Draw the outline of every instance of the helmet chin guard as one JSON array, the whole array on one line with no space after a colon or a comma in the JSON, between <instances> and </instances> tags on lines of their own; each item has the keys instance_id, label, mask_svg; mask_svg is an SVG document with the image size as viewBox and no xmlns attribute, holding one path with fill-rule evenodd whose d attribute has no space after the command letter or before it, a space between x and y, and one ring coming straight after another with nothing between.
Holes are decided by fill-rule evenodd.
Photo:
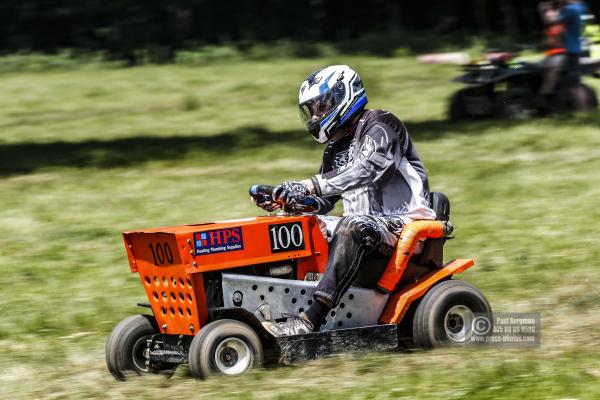
<instances>
[{"instance_id":1,"label":"helmet chin guard","mask_svg":"<svg viewBox=\"0 0 600 400\"><path fill-rule=\"evenodd\" d=\"M367 103L366 93L359 75L346 65L334 65L315 71L304 80L300 87L299 96L299 106L301 119L309 133L320 143L325 143L330 140L338 128L351 121L351 117L361 111Z\"/></svg>"}]
</instances>

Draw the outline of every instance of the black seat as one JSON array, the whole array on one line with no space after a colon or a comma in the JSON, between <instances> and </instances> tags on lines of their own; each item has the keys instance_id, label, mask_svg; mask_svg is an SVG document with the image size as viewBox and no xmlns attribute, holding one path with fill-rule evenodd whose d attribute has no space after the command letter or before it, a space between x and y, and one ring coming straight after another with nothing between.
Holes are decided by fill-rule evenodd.
<instances>
[{"instance_id":1,"label":"black seat","mask_svg":"<svg viewBox=\"0 0 600 400\"><path fill-rule=\"evenodd\" d=\"M442 221L449 221L450 209L450 203L448 197L444 193L438 192L431 192L429 196L429 204L432 209L436 212L437 220Z\"/></svg>"}]
</instances>

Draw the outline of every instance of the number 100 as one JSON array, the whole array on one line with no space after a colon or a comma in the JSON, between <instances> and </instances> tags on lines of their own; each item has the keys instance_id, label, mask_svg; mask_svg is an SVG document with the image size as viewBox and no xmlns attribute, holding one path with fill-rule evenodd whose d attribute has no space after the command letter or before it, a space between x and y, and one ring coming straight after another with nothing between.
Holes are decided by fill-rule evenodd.
<instances>
[{"instance_id":1,"label":"number 100","mask_svg":"<svg viewBox=\"0 0 600 400\"><path fill-rule=\"evenodd\" d=\"M272 238L273 246L273 250L277 250L288 249L292 244L295 249L303 245L303 233L302 228L300 224L296 224L289 228L285 225L274 226L270 228Z\"/></svg>"}]
</instances>

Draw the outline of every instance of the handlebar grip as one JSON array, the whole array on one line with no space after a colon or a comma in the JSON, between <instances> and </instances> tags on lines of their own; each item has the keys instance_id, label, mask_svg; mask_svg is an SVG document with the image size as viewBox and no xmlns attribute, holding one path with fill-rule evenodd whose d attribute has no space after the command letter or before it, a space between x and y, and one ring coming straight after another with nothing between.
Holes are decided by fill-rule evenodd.
<instances>
[{"instance_id":1,"label":"handlebar grip","mask_svg":"<svg viewBox=\"0 0 600 400\"><path fill-rule=\"evenodd\" d=\"M249 194L253 197L263 195L267 195L271 196L273 191L275 187L273 186L257 184L258 185L252 185L249 190Z\"/></svg>"}]
</instances>

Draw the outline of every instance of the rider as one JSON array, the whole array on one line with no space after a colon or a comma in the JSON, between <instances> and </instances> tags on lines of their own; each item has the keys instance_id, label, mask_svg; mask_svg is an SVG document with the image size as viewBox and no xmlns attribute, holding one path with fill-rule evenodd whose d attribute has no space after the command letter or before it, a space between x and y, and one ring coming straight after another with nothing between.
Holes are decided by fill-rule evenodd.
<instances>
[{"instance_id":1,"label":"rider","mask_svg":"<svg viewBox=\"0 0 600 400\"><path fill-rule=\"evenodd\" d=\"M541 2L539 5L540 13L543 21L546 26L544 30L546 50L544 52L545 57L541 63L544 68L543 81L539 92L541 96L545 107L549 104L548 98L553 94L561 71L563 70L566 63L566 50L564 44L563 37L565 33L565 24L557 21L560 15L560 7L558 0L551 2Z\"/></svg>"},{"instance_id":2,"label":"rider","mask_svg":"<svg viewBox=\"0 0 600 400\"><path fill-rule=\"evenodd\" d=\"M358 272L370 274L374 284L382 271L363 271L366 259L388 257L392 254L403 226L413 220L436 218L435 212L429 207L428 199L429 191L427 174L404 124L389 111L364 109L367 102L366 93L359 75L346 65L334 65L316 71L308 76L300 85L299 100L300 114L309 133L320 143L328 143L319 173L309 179L284 182L273 190L273 201L281 200L289 204L312 204L322 216L330 212L338 200L343 199L344 217L322 217L322 228L326 225L329 248L329 255L325 271L314 293L315 300L305 312L282 323L264 322L265 328L276 336L292 335L317 331L328 312L333 308L355 280ZM274 209L273 203L259 203L260 207L270 211Z\"/></svg>"},{"instance_id":3,"label":"rider","mask_svg":"<svg viewBox=\"0 0 600 400\"><path fill-rule=\"evenodd\" d=\"M570 84L575 85L580 83L579 61L582 50L581 41L582 43L582 31L583 25L582 16L588 13L588 8L585 2L577 0L564 0L565 4L556 22L565 23L564 43L567 50L567 61L566 65L569 71Z\"/></svg>"}]
</instances>

